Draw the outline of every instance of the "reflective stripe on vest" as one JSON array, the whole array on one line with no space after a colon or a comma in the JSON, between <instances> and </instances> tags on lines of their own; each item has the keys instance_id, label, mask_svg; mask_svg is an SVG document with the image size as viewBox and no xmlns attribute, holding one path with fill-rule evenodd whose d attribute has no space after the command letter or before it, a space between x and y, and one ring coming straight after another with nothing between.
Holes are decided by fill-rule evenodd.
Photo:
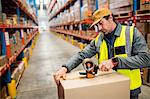
<instances>
[{"instance_id":1,"label":"reflective stripe on vest","mask_svg":"<svg viewBox=\"0 0 150 99\"><path fill-rule=\"evenodd\" d=\"M114 57L124 57L124 58L132 56L131 55L131 49L133 38L133 33L134 27L132 26L130 27L122 26L122 30L120 34L120 37L117 37L114 43L114 54L115 54ZM119 69L116 71L124 75L129 77L130 79L130 90L133 90L140 87L141 85L141 80L140 69L132 69L134 70L126 69ZM95 40L95 44L99 44L97 43L100 42L100 45L98 47L100 46L99 50L100 52L99 63L100 63L105 60L108 60L108 50L106 41L104 39L101 41L99 41L98 36ZM115 53L115 50L118 48L125 48L124 51L125 49L124 53L119 53L116 51ZM129 41L126 41L127 40Z\"/></svg>"}]
</instances>

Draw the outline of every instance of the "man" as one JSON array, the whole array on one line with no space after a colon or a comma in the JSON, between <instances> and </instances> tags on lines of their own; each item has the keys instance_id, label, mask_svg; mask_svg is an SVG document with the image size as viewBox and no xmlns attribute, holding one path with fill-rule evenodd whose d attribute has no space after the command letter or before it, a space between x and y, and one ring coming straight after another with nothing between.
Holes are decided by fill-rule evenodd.
<instances>
[{"instance_id":1,"label":"man","mask_svg":"<svg viewBox=\"0 0 150 99\"><path fill-rule=\"evenodd\" d=\"M143 37L139 31L135 27L131 26L124 26L118 23L116 23L114 18L110 10L108 9L100 9L102 10L97 10L93 15L93 21L94 21L91 27L94 25L97 25L101 31L97 37L83 50L75 55L64 65L56 72L55 76L58 81L62 78L65 79L66 77L66 73L69 72L76 67L86 58L90 58L96 54L98 54L99 68L102 71L108 71L111 69L113 69L120 73L129 77L130 79L130 98L133 99L138 99L138 94L141 93L140 87L141 85L141 81L140 68L146 67L150 66L150 53L148 52L148 48L146 43Z\"/></svg>"}]
</instances>

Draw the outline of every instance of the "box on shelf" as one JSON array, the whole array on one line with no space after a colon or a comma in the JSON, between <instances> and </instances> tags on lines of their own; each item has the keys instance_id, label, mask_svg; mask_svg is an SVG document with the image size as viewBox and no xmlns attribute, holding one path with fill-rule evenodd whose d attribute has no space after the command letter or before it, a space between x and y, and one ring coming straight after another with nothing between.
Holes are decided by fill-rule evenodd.
<instances>
[{"instance_id":1,"label":"box on shelf","mask_svg":"<svg viewBox=\"0 0 150 99\"><path fill-rule=\"evenodd\" d=\"M113 13L114 14L119 14L128 13L132 11L133 5L132 4L132 0L110 0L109 5L109 7ZM128 15L129 14L127 14L127 15Z\"/></svg>"},{"instance_id":2,"label":"box on shelf","mask_svg":"<svg viewBox=\"0 0 150 99\"><path fill-rule=\"evenodd\" d=\"M0 56L2 55L2 40L0 36ZM1 36L1 35L0 35Z\"/></svg>"},{"instance_id":3,"label":"box on shelf","mask_svg":"<svg viewBox=\"0 0 150 99\"><path fill-rule=\"evenodd\" d=\"M6 99L7 95L7 91L6 86L3 86L1 90L0 88L0 98L2 99Z\"/></svg>"},{"instance_id":4,"label":"box on shelf","mask_svg":"<svg viewBox=\"0 0 150 99\"><path fill-rule=\"evenodd\" d=\"M102 98L103 99L130 99L130 82L129 78L118 73L113 71L105 72L101 72L97 74L94 78L90 79L88 79L80 75L79 76L79 71L75 71L68 74L66 80L61 80L59 85L58 86L58 95L59 99L98 99ZM124 90L119 90L122 89Z\"/></svg>"},{"instance_id":5,"label":"box on shelf","mask_svg":"<svg viewBox=\"0 0 150 99\"><path fill-rule=\"evenodd\" d=\"M140 0L140 4L146 4L150 3L150 0Z\"/></svg>"},{"instance_id":6,"label":"box on shelf","mask_svg":"<svg viewBox=\"0 0 150 99\"><path fill-rule=\"evenodd\" d=\"M3 15L2 17L2 11L0 11L0 24L3 24L3 17L2 19Z\"/></svg>"},{"instance_id":7,"label":"box on shelf","mask_svg":"<svg viewBox=\"0 0 150 99\"><path fill-rule=\"evenodd\" d=\"M86 0L85 5L83 2L83 5L81 9L81 20L87 19L91 18L92 14L96 9L96 5L95 7L96 3L96 1L94 0L87 0L89 1Z\"/></svg>"},{"instance_id":8,"label":"box on shelf","mask_svg":"<svg viewBox=\"0 0 150 99\"><path fill-rule=\"evenodd\" d=\"M4 55L2 56L0 56L0 67L6 65L4 64L8 63L8 60L6 56Z\"/></svg>"},{"instance_id":9,"label":"box on shelf","mask_svg":"<svg viewBox=\"0 0 150 99\"><path fill-rule=\"evenodd\" d=\"M118 8L128 6L132 4L132 0L110 0L109 3L110 10L111 9ZM108 0L107 1L108 3Z\"/></svg>"},{"instance_id":10,"label":"box on shelf","mask_svg":"<svg viewBox=\"0 0 150 99\"><path fill-rule=\"evenodd\" d=\"M12 23L13 25L17 25L18 23L18 16L16 14L12 16Z\"/></svg>"},{"instance_id":11,"label":"box on shelf","mask_svg":"<svg viewBox=\"0 0 150 99\"><path fill-rule=\"evenodd\" d=\"M150 50L150 34L147 34L147 42L149 50Z\"/></svg>"},{"instance_id":12,"label":"box on shelf","mask_svg":"<svg viewBox=\"0 0 150 99\"><path fill-rule=\"evenodd\" d=\"M6 24L7 17L6 13L2 13L2 20L3 24Z\"/></svg>"},{"instance_id":13,"label":"box on shelf","mask_svg":"<svg viewBox=\"0 0 150 99\"><path fill-rule=\"evenodd\" d=\"M86 32L86 36L91 37L95 37L97 34L96 35L95 31L91 30L87 30Z\"/></svg>"},{"instance_id":14,"label":"box on shelf","mask_svg":"<svg viewBox=\"0 0 150 99\"><path fill-rule=\"evenodd\" d=\"M144 37L145 37L145 34L150 33L150 28L149 30L150 24L148 23L137 22L136 25L136 26L140 32L141 32Z\"/></svg>"},{"instance_id":15,"label":"box on shelf","mask_svg":"<svg viewBox=\"0 0 150 99\"><path fill-rule=\"evenodd\" d=\"M88 5L87 4L85 5L81 8L81 20L88 19Z\"/></svg>"},{"instance_id":16,"label":"box on shelf","mask_svg":"<svg viewBox=\"0 0 150 99\"><path fill-rule=\"evenodd\" d=\"M4 24L8 25L12 25L12 20L9 16L6 20L5 22L4 20Z\"/></svg>"},{"instance_id":17,"label":"box on shelf","mask_svg":"<svg viewBox=\"0 0 150 99\"><path fill-rule=\"evenodd\" d=\"M98 0L98 5L99 9L106 8L108 8L109 7L108 0ZM110 0L110 1L111 1L112 0Z\"/></svg>"},{"instance_id":18,"label":"box on shelf","mask_svg":"<svg viewBox=\"0 0 150 99\"><path fill-rule=\"evenodd\" d=\"M150 68L148 70L148 75L150 75ZM148 78L148 83L150 83L150 76Z\"/></svg>"},{"instance_id":19,"label":"box on shelf","mask_svg":"<svg viewBox=\"0 0 150 99\"><path fill-rule=\"evenodd\" d=\"M150 10L150 0L149 3L141 3L140 6L140 10Z\"/></svg>"},{"instance_id":20,"label":"box on shelf","mask_svg":"<svg viewBox=\"0 0 150 99\"><path fill-rule=\"evenodd\" d=\"M96 10L96 0L88 0L88 16L90 16L91 17L93 12Z\"/></svg>"},{"instance_id":21,"label":"box on shelf","mask_svg":"<svg viewBox=\"0 0 150 99\"><path fill-rule=\"evenodd\" d=\"M141 74L142 80L143 85L144 84L148 83L148 68L142 68L141 72L142 70L142 76Z\"/></svg>"},{"instance_id":22,"label":"box on shelf","mask_svg":"<svg viewBox=\"0 0 150 99\"><path fill-rule=\"evenodd\" d=\"M124 16L120 14L122 14L127 15L125 16L131 15L129 13L131 12L132 6L129 6L120 8L111 9L111 10L114 15L119 14L121 15L119 16ZM127 14L125 14L125 13L126 13Z\"/></svg>"},{"instance_id":23,"label":"box on shelf","mask_svg":"<svg viewBox=\"0 0 150 99\"><path fill-rule=\"evenodd\" d=\"M17 46L17 38L15 34L15 33L8 36L10 36L9 40L10 44L11 55L13 55L18 51Z\"/></svg>"},{"instance_id":24,"label":"box on shelf","mask_svg":"<svg viewBox=\"0 0 150 99\"><path fill-rule=\"evenodd\" d=\"M25 19L22 17L20 17L20 25L25 25Z\"/></svg>"},{"instance_id":25,"label":"box on shelf","mask_svg":"<svg viewBox=\"0 0 150 99\"><path fill-rule=\"evenodd\" d=\"M11 56L12 55L13 55L19 51L20 51L20 50L22 47L22 40L20 38L20 32L19 31L15 31L13 34L9 35L10 37L9 41L10 40Z\"/></svg>"}]
</instances>

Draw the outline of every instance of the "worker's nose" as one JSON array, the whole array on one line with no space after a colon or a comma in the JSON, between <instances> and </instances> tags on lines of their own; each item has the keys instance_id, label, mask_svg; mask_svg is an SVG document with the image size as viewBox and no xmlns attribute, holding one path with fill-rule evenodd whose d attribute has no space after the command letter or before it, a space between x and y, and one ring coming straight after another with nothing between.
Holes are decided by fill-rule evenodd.
<instances>
[{"instance_id":1,"label":"worker's nose","mask_svg":"<svg viewBox=\"0 0 150 99\"><path fill-rule=\"evenodd\" d=\"M98 30L101 31L102 27L99 23L98 26Z\"/></svg>"}]
</instances>

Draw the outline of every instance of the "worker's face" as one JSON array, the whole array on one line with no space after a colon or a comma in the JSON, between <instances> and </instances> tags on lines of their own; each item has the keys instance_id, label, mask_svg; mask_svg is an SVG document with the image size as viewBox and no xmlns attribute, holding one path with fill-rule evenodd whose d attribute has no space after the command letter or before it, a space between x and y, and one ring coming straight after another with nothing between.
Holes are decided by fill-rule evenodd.
<instances>
[{"instance_id":1,"label":"worker's face","mask_svg":"<svg viewBox=\"0 0 150 99\"><path fill-rule=\"evenodd\" d=\"M106 20L104 17L99 23L98 26L100 30L101 31L105 33L106 34L110 33L112 26L110 19Z\"/></svg>"}]
</instances>

